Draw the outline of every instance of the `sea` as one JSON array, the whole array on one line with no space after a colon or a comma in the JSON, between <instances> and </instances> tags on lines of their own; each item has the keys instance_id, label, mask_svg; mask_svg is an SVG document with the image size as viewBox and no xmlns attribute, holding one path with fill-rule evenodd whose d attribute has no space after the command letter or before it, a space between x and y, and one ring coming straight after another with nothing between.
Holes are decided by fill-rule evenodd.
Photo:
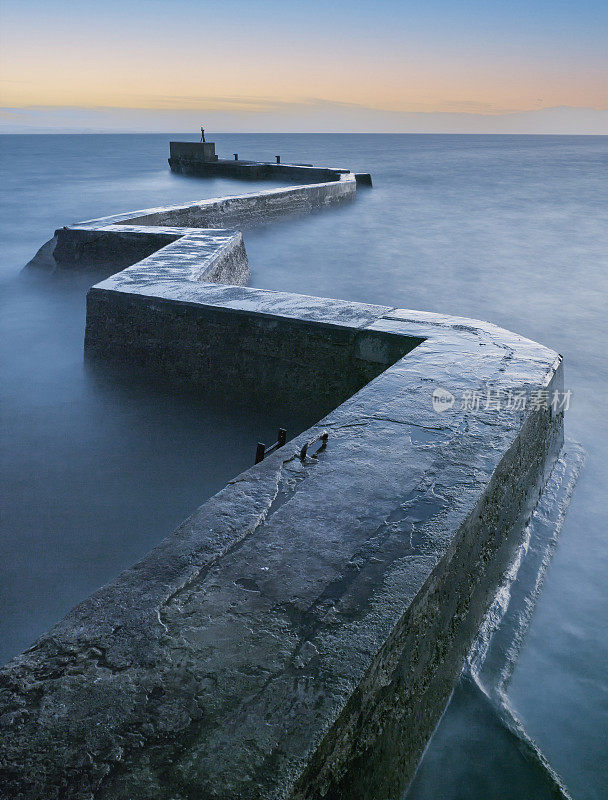
<instances>
[{"instance_id":1,"label":"sea","mask_svg":"<svg viewBox=\"0 0 608 800\"><path fill-rule=\"evenodd\" d=\"M601 800L608 790L608 136L365 135L361 134L219 134L210 136L220 156L307 163L372 173L373 189L360 189L355 203L244 230L253 286L486 319L551 347L564 355L566 387L570 392L565 448L509 571L482 626L460 679L404 799L418 800L532 800L553 797ZM86 290L104 276L22 269L59 226L114 213L256 190L259 184L173 175L167 165L169 140L196 140L196 134L169 134L4 135L0 137L0 399L1 405L0 664L27 647L75 604L145 554L193 510L253 462L257 442L274 443L278 426L294 434L316 421L313 410L298 417L274 405L237 407L119 375L82 359Z\"/></svg>"}]
</instances>

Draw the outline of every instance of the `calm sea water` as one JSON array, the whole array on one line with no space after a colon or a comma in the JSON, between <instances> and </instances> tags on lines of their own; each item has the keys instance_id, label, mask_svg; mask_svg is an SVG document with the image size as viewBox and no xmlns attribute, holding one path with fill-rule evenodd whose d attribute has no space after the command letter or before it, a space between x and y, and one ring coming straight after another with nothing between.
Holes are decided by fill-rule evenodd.
<instances>
[{"instance_id":1,"label":"calm sea water","mask_svg":"<svg viewBox=\"0 0 608 800\"><path fill-rule=\"evenodd\" d=\"M528 733L577 799L600 799L608 787L608 616L607 455L608 137L536 137L333 135L216 135L220 154L310 162L372 172L375 188L360 193L356 203L305 218L287 219L244 233L255 286L490 319L564 353L567 385L574 392L566 431L587 453L542 590L506 688L509 702ZM166 165L170 135L94 136L1 136L2 253L0 257L2 398L2 559L0 563L0 662L27 646L72 605L149 550L183 518L251 462L257 439L273 441L276 427L285 423L295 433L315 418L286 419L280 408L225 409L199 396L183 396L123 380L83 362L84 296L96 276L21 274L20 270L58 226L110 213L255 189L255 185L171 175ZM460 683L424 759L407 799L546 797L546 781L501 720L493 705L466 676Z\"/></svg>"}]
</instances>

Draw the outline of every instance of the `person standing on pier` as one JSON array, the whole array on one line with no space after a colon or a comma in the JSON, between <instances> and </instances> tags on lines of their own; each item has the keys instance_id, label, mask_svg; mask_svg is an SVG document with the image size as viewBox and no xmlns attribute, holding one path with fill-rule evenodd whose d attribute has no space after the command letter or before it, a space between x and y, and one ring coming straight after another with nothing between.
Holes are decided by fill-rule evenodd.
<instances>
[{"instance_id":1,"label":"person standing on pier","mask_svg":"<svg viewBox=\"0 0 608 800\"><path fill-rule=\"evenodd\" d=\"M205 143L205 132L203 127L201 127L201 142Z\"/></svg>"}]
</instances>

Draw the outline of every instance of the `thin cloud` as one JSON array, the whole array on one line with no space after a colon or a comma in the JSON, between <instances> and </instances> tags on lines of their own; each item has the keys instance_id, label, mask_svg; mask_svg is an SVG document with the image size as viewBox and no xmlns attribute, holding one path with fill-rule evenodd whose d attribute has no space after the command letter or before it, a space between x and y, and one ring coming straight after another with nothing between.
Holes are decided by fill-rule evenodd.
<instances>
[{"instance_id":1,"label":"thin cloud","mask_svg":"<svg viewBox=\"0 0 608 800\"><path fill-rule=\"evenodd\" d=\"M157 132L198 130L202 114L207 129L227 132L288 132L433 133L534 133L608 134L608 110L566 106L518 111L488 112L486 106L471 112L464 101L461 110L401 111L373 109L359 104L341 103L304 97L300 102L270 101L261 108L251 106L237 107L228 102L213 110L197 107L193 108L149 109L100 106L89 108L73 106L0 107L0 130L11 133L28 132Z\"/></svg>"}]
</instances>

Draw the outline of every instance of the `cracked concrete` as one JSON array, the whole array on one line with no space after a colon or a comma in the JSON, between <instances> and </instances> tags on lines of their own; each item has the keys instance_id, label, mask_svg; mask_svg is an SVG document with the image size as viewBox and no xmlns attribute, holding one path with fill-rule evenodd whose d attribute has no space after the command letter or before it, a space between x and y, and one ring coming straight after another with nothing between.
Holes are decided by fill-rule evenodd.
<instances>
[{"instance_id":1,"label":"cracked concrete","mask_svg":"<svg viewBox=\"0 0 608 800\"><path fill-rule=\"evenodd\" d=\"M550 407L484 409L463 406L464 392L562 390L562 359L551 350L488 323L414 311L200 282L189 261L175 261L161 251L92 288L88 299L87 350L91 356L136 365L161 378L196 385L217 385L222 392L272 394L293 405L320 394L327 414L318 424L230 482L148 555L74 609L31 648L0 671L0 780L5 798L187 800L204 798L283 799L390 798L400 796L444 707L482 617L544 485L563 439L563 418ZM303 444L324 429L329 433L327 445L315 458L299 459ZM440 413L432 405L433 391L440 386L458 400ZM234 245L234 233L220 230L224 243ZM187 239L190 233L168 243L165 252Z\"/></svg>"},{"instance_id":2,"label":"cracked concrete","mask_svg":"<svg viewBox=\"0 0 608 800\"><path fill-rule=\"evenodd\" d=\"M561 362L550 350L485 324L473 327L410 312L398 323L409 348L415 332L420 343L318 423L330 432L326 450L306 465L297 455L309 431L230 483L142 561L84 603L2 673L2 723L6 728L0 763L9 796L46 797L377 797L379 791L396 793L410 775L445 702L479 620L562 440L562 419L551 411L432 411L431 394L436 384L456 393L470 387L560 386ZM354 331L383 329L383 310L370 311L375 320L360 327L359 308L354 308ZM297 326L297 297L289 296L290 318ZM223 314L239 313L230 294ZM464 356L455 368L454 345ZM310 308L311 298L302 298L302 314Z\"/></svg>"}]
</instances>

